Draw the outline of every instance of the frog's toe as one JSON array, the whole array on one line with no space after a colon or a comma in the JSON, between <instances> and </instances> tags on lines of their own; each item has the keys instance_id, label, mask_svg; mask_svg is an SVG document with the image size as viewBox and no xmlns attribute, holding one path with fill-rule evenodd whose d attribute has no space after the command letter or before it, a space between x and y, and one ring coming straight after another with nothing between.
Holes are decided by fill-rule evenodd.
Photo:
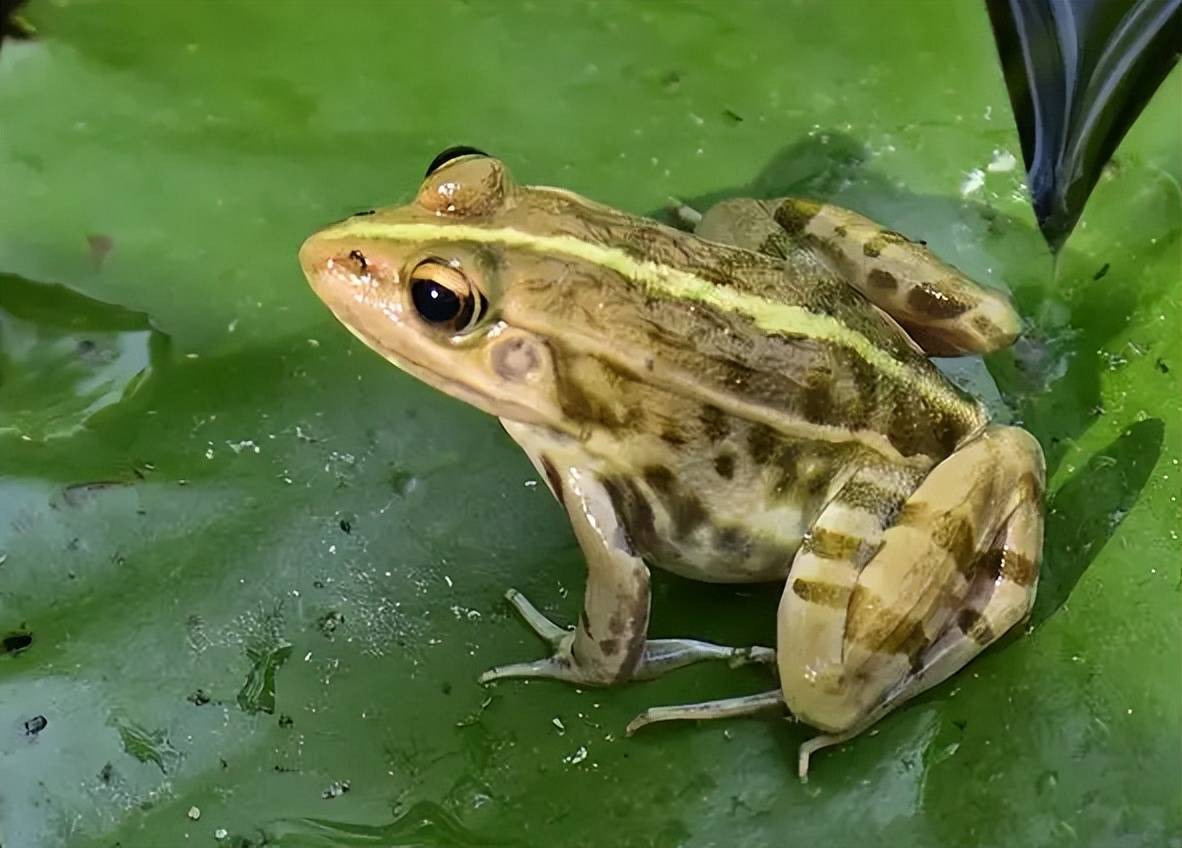
<instances>
[{"instance_id":1,"label":"frog's toe","mask_svg":"<svg viewBox=\"0 0 1182 848\"><path fill-rule=\"evenodd\" d=\"M516 663L493 667L481 674L478 680L482 685L499 680L516 678L555 679L579 682L580 678L577 670L562 656L554 656L535 661Z\"/></svg>"},{"instance_id":2,"label":"frog's toe","mask_svg":"<svg viewBox=\"0 0 1182 848\"><path fill-rule=\"evenodd\" d=\"M582 664L575 661L572 653L573 633L567 633L565 638L552 656L537 660L494 667L481 674L478 681L483 684L506 679L553 679L584 686L596 687L610 685L618 680L610 670L592 663Z\"/></svg>"},{"instance_id":3,"label":"frog's toe","mask_svg":"<svg viewBox=\"0 0 1182 848\"><path fill-rule=\"evenodd\" d=\"M775 671L776 655L775 649L759 646L751 646L743 648L736 648L729 661L730 668L751 664L766 664L771 666Z\"/></svg>"},{"instance_id":4,"label":"frog's toe","mask_svg":"<svg viewBox=\"0 0 1182 848\"><path fill-rule=\"evenodd\" d=\"M521 593L511 588L505 592L505 599L511 604L528 626L552 647L556 649L572 636L572 631L559 626L553 622L539 610Z\"/></svg>"},{"instance_id":5,"label":"frog's toe","mask_svg":"<svg viewBox=\"0 0 1182 848\"><path fill-rule=\"evenodd\" d=\"M803 743L799 748L798 761L798 774L801 782L807 782L811 756L817 751L843 743L853 738L861 729L857 731L831 735L819 735Z\"/></svg>"}]
</instances>

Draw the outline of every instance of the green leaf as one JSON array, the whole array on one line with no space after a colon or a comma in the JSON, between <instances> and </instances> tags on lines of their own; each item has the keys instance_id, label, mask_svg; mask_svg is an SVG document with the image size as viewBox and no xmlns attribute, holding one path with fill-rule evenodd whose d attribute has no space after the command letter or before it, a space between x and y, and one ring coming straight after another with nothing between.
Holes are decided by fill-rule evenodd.
<instances>
[{"instance_id":1,"label":"green leaf","mask_svg":"<svg viewBox=\"0 0 1182 848\"><path fill-rule=\"evenodd\" d=\"M37 36L0 47L0 637L23 634L0 657L0 844L7 846L343 845L764 846L769 845L1182 846L1180 567L1182 162L1177 149L1182 73L1173 72L1117 151L1074 234L1053 264L1021 188L1020 152L984 9L969 3L465 2L33 2L24 10ZM1051 480L1042 594L1029 632L1014 636L865 736L817 757L807 785L795 780L795 749L812 731L777 719L655 727L625 739L625 723L645 707L756 692L770 685L761 669L691 668L654 682L594 691L543 683L476 684L485 667L539 656L544 648L504 607L503 590L516 586L560 622L576 616L584 563L563 515L495 421L400 374L337 325L303 280L294 253L310 231L357 210L406 200L437 151L464 142L498 154L522 181L561 185L624 209L656 213L673 196L700 206L723 195L799 193L847 205L919 239L978 279L1011 289L1030 329L1014 350L953 369L1000 414L1030 428L1047 450ZM774 641L777 588L701 585L656 574L653 631L745 645Z\"/></svg>"}]
</instances>

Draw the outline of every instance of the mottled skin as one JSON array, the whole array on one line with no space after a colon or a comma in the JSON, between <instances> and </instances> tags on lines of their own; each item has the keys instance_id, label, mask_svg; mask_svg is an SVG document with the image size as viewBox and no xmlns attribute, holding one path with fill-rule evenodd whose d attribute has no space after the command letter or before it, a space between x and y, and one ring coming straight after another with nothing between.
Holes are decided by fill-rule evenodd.
<instances>
[{"instance_id":1,"label":"mottled skin","mask_svg":"<svg viewBox=\"0 0 1182 848\"><path fill-rule=\"evenodd\" d=\"M909 698L950 675L1029 612L1034 595L1042 530L1043 454L1024 430L990 425L983 406L945 381L926 356L984 352L1012 342L1019 322L1004 295L977 286L922 247L847 210L795 199L728 201L705 213L693 235L614 210L558 189L516 186L497 159L466 154L437 164L410 205L358 215L309 238L300 261L315 290L347 328L400 368L500 418L566 509L589 566L582 613L572 632L551 624L515 591L508 596L555 651L550 658L493 669L482 678L551 677L594 686L647 677L703 659L776 661L781 687L771 693L709 704L651 709L629 727L671 718L735 715L778 706L826 732L802 749L802 775L811 750L851 737ZM648 639L649 564L711 582L787 581L778 617L777 651L731 648L683 639ZM467 308L454 321L427 314L411 294L441 287Z\"/></svg>"}]
</instances>

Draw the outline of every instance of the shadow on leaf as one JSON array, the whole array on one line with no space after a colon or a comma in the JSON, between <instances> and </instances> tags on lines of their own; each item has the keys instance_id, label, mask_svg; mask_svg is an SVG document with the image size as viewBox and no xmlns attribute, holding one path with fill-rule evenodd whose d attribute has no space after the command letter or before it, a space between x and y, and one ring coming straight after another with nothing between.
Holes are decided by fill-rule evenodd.
<instances>
[{"instance_id":1,"label":"shadow on leaf","mask_svg":"<svg viewBox=\"0 0 1182 848\"><path fill-rule=\"evenodd\" d=\"M1055 492L1048 506L1046 532L1047 544L1038 597L1032 616L1032 626L1039 626L1062 606L1084 573L1115 532L1140 495L1161 454L1164 435L1164 423L1156 418L1135 422L1110 444L1092 456L1087 465Z\"/></svg>"}]
</instances>

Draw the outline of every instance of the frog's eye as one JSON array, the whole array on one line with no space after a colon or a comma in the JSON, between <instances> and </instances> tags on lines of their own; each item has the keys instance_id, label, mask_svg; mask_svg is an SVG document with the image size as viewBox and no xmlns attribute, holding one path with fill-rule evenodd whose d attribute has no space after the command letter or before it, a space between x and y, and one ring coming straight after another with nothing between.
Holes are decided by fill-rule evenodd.
<instances>
[{"instance_id":1,"label":"frog's eye","mask_svg":"<svg viewBox=\"0 0 1182 848\"><path fill-rule=\"evenodd\" d=\"M471 156L488 157L487 153L473 147L464 145L460 145L450 147L444 150L435 157L427 168L425 176L428 177L444 165L455 159L466 156Z\"/></svg>"},{"instance_id":2,"label":"frog's eye","mask_svg":"<svg viewBox=\"0 0 1182 848\"><path fill-rule=\"evenodd\" d=\"M430 325L455 333L463 332L471 328L481 318L487 303L480 291L473 286L459 269L437 260L428 260L417 266L411 274L409 288L411 300L418 315Z\"/></svg>"}]
</instances>

